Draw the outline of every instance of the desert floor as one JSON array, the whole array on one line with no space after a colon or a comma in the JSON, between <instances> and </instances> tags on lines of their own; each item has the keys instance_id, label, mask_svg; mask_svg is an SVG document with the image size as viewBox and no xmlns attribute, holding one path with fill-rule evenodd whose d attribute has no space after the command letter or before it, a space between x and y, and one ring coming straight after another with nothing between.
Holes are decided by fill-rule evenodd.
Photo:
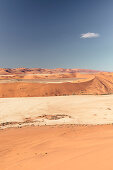
<instances>
[{"instance_id":1,"label":"desert floor","mask_svg":"<svg viewBox=\"0 0 113 170\"><path fill-rule=\"evenodd\" d=\"M89 124L93 125L102 124L106 124L113 123L113 95L74 95L72 96L65 96L43 97L36 97L14 98L0 98L0 128L13 127L29 125L46 125L67 124Z\"/></svg>"},{"instance_id":2,"label":"desert floor","mask_svg":"<svg viewBox=\"0 0 113 170\"><path fill-rule=\"evenodd\" d=\"M113 95L75 95L71 96L60 96L50 97L8 98L0 98L0 170L59 170L113 170L113 124ZM43 125L41 126L34 126L36 125ZM110 125L104 125L106 124L112 124Z\"/></svg>"},{"instance_id":3,"label":"desert floor","mask_svg":"<svg viewBox=\"0 0 113 170\"><path fill-rule=\"evenodd\" d=\"M81 80L81 79L85 81L85 78L61 78L59 79L4 79L0 80L0 83L11 83L18 82L33 83L60 83L69 82L73 82L77 80Z\"/></svg>"},{"instance_id":4,"label":"desert floor","mask_svg":"<svg viewBox=\"0 0 113 170\"><path fill-rule=\"evenodd\" d=\"M32 127L14 128L2 130L0 132L0 169L3 170L59 170L112 170L113 168L113 125L82 126L72 125L60 125L56 126L46 126Z\"/></svg>"}]
</instances>

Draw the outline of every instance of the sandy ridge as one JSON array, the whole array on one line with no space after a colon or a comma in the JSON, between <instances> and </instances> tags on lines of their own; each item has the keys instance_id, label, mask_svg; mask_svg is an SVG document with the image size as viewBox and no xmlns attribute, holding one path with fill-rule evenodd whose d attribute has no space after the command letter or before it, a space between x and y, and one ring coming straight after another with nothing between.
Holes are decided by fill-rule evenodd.
<instances>
[{"instance_id":1,"label":"sandy ridge","mask_svg":"<svg viewBox=\"0 0 113 170\"><path fill-rule=\"evenodd\" d=\"M0 83L0 97L30 97L49 96L57 96L66 95L91 94L112 94L113 92L113 76L98 74L87 80L80 82L68 83L70 82L64 83L26 83L22 82L10 83Z\"/></svg>"}]
</instances>

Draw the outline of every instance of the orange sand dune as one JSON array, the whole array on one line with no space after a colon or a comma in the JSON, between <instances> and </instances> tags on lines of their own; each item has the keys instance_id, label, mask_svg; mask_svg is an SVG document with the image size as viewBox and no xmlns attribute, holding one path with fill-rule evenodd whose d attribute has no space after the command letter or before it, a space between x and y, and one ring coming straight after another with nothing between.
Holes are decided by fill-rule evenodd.
<instances>
[{"instance_id":1,"label":"orange sand dune","mask_svg":"<svg viewBox=\"0 0 113 170\"><path fill-rule=\"evenodd\" d=\"M66 69L62 68L50 69L36 68L11 68L13 69L7 68L0 68L0 74L46 74L61 73L75 73L80 72L84 73L82 72L87 73L93 73L100 72L96 70L84 69Z\"/></svg>"},{"instance_id":2,"label":"orange sand dune","mask_svg":"<svg viewBox=\"0 0 113 170\"><path fill-rule=\"evenodd\" d=\"M52 79L67 78L72 78L76 77L76 74L78 73L61 73L57 74L30 74L20 75L22 74L18 75L16 73L13 77L13 79Z\"/></svg>"},{"instance_id":3,"label":"orange sand dune","mask_svg":"<svg viewBox=\"0 0 113 170\"><path fill-rule=\"evenodd\" d=\"M26 97L31 96L29 97L48 96L68 95L85 94L109 94L113 93L113 75L105 74L101 74L95 74L91 79L87 79L84 81L71 83L67 82L69 83L32 83L19 82L11 83L0 83L0 97Z\"/></svg>"},{"instance_id":4,"label":"orange sand dune","mask_svg":"<svg viewBox=\"0 0 113 170\"><path fill-rule=\"evenodd\" d=\"M93 126L79 126L63 125L61 126L50 126L32 127L16 128L0 131L0 169L3 170L38 170L36 169L43 170L101 170L113 170L113 165L112 161L113 157L113 125Z\"/></svg>"}]
</instances>

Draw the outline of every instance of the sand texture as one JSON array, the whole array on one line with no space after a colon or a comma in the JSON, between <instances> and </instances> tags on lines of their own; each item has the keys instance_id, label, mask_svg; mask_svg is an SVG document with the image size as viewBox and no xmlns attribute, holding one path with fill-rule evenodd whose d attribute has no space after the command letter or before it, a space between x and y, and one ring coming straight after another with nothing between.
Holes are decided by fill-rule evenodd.
<instances>
[{"instance_id":1,"label":"sand texture","mask_svg":"<svg viewBox=\"0 0 113 170\"><path fill-rule=\"evenodd\" d=\"M11 129L7 129L0 132L0 169L3 170L38 170L36 169L43 170L84 170L112 170L113 168L113 129L113 125L89 126L85 127L85 126L80 127L68 125L63 126L50 126L32 127Z\"/></svg>"},{"instance_id":2,"label":"sand texture","mask_svg":"<svg viewBox=\"0 0 113 170\"><path fill-rule=\"evenodd\" d=\"M29 74L25 75L22 79L21 75L16 77L9 76L7 79L6 76L1 76L0 83L0 97L4 98L7 97L26 97L55 96L75 95L95 94L113 94L113 73L106 73L84 74L78 73L74 74L70 73L70 74L63 76L59 77L57 73L52 75L53 76L52 78L50 73L48 78L41 77L36 78L33 74L30 78ZM40 76L39 73L38 76Z\"/></svg>"},{"instance_id":3,"label":"sand texture","mask_svg":"<svg viewBox=\"0 0 113 170\"><path fill-rule=\"evenodd\" d=\"M40 97L18 98L0 98L0 128L13 127L23 126L30 125L46 125L67 124L93 124L91 125L100 124L108 124L113 123L113 95L75 95L71 96L64 96L44 97Z\"/></svg>"},{"instance_id":4,"label":"sand texture","mask_svg":"<svg viewBox=\"0 0 113 170\"><path fill-rule=\"evenodd\" d=\"M67 69L59 68L55 69L27 68L5 69L1 68L0 71L0 170L113 170L113 165L112 161L113 157L113 97L113 73L94 71L95 70L73 69Z\"/></svg>"}]
</instances>

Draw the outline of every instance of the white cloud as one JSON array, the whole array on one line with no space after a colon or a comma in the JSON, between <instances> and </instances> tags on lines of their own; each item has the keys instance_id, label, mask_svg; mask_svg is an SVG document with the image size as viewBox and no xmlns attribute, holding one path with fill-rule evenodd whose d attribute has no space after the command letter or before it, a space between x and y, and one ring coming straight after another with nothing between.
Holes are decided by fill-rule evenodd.
<instances>
[{"instance_id":1,"label":"white cloud","mask_svg":"<svg viewBox=\"0 0 113 170\"><path fill-rule=\"evenodd\" d=\"M80 38L86 39L87 38L96 38L100 36L98 33L93 33L87 32L89 33L81 34Z\"/></svg>"}]
</instances>

